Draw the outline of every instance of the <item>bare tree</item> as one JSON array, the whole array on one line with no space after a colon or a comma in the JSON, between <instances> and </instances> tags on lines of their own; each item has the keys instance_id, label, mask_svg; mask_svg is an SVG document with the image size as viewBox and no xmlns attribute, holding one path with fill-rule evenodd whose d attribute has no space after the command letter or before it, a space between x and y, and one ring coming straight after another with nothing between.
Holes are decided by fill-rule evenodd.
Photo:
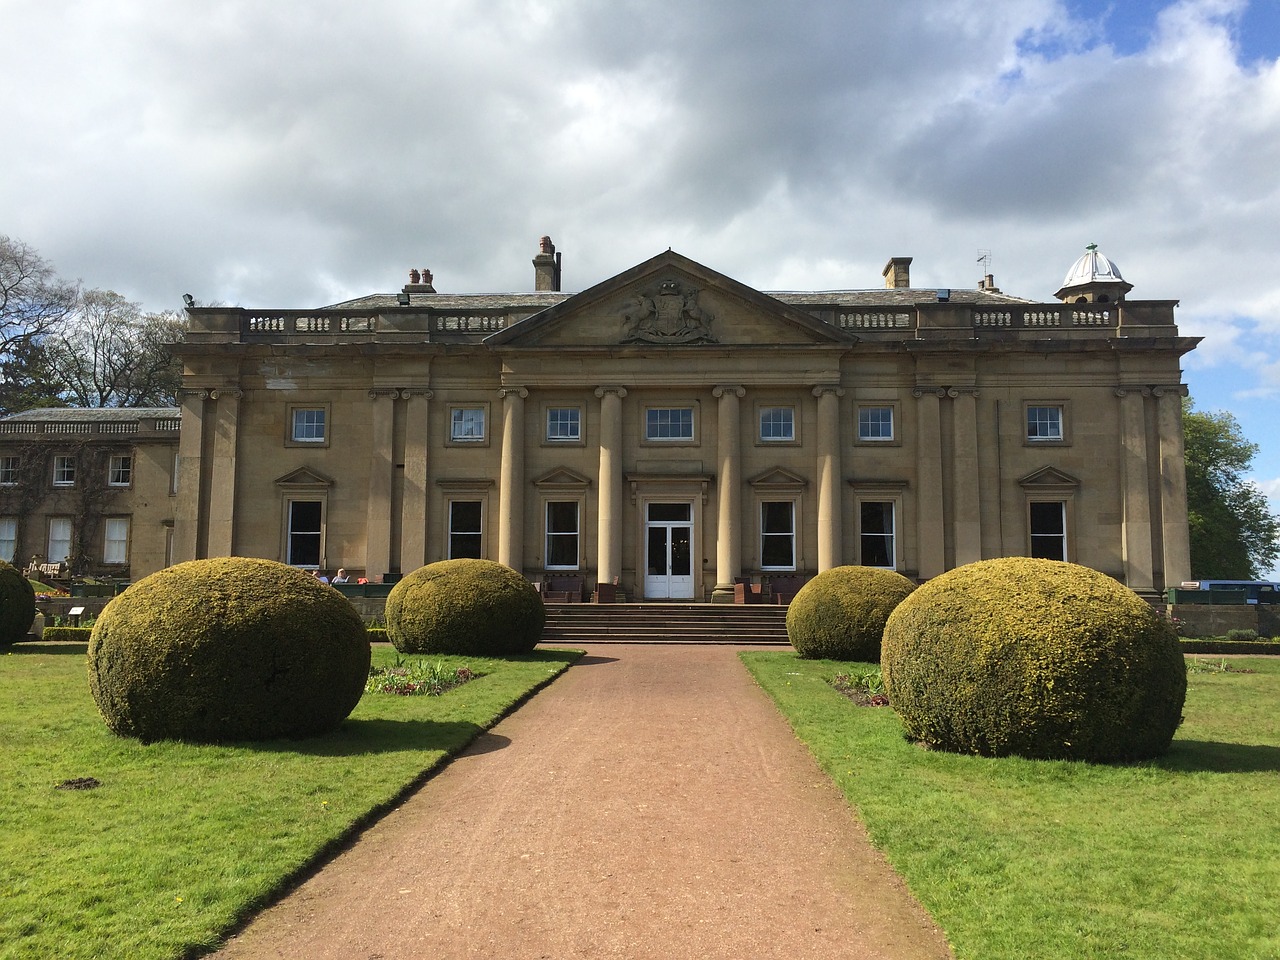
<instances>
[{"instance_id":1,"label":"bare tree","mask_svg":"<svg viewBox=\"0 0 1280 960\"><path fill-rule=\"evenodd\" d=\"M15 347L39 338L55 329L59 322L71 313L77 302L77 286L60 279L51 265L29 246L21 241L0 234L0 359L7 357Z\"/></svg>"},{"instance_id":2,"label":"bare tree","mask_svg":"<svg viewBox=\"0 0 1280 960\"><path fill-rule=\"evenodd\" d=\"M63 324L59 333L43 341L48 363L64 400L77 407L173 406L181 383L181 368L167 347L185 334L185 318L174 312L143 314L139 305L112 291L91 290L84 293L74 314Z\"/></svg>"},{"instance_id":3,"label":"bare tree","mask_svg":"<svg viewBox=\"0 0 1280 960\"><path fill-rule=\"evenodd\" d=\"M14 344L0 360L0 417L32 409L66 406L61 389L49 364L42 338L34 338Z\"/></svg>"}]
</instances>

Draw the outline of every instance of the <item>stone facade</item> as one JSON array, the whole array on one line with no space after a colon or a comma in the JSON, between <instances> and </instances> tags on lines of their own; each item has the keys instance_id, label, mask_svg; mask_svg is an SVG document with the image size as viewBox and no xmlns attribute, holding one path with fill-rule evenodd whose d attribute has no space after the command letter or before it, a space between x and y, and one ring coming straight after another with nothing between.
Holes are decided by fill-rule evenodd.
<instances>
[{"instance_id":1,"label":"stone facade","mask_svg":"<svg viewBox=\"0 0 1280 960\"><path fill-rule=\"evenodd\" d=\"M437 293L431 273L414 271L404 290L314 310L190 309L191 331L179 350L186 366L174 560L240 553L378 580L448 556L488 556L534 579L574 573L587 583L617 583L630 599L724 598L736 579L805 576L847 562L888 566L920 580L980 558L1027 554L1059 556L1097 568L1148 595L1189 576L1181 417L1181 358L1197 341L1177 335L1173 301L1133 301L1110 261L1046 303L1008 296L987 276L976 290L912 289L909 257L890 260L880 290L764 294L670 250L575 295L559 292L560 258L545 237L534 263L537 289L532 293L459 296Z\"/></svg>"},{"instance_id":2,"label":"stone facade","mask_svg":"<svg viewBox=\"0 0 1280 960\"><path fill-rule=\"evenodd\" d=\"M25 568L33 563L54 565L48 572L131 580L159 570L171 561L180 412L177 408L138 409L38 409L0 419L0 558Z\"/></svg>"}]
</instances>

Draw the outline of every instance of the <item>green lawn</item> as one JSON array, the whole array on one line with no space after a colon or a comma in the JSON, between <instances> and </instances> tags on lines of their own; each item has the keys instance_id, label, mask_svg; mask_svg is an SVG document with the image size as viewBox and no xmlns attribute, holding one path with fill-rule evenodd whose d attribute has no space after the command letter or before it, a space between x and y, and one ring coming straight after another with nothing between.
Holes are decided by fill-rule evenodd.
<instances>
[{"instance_id":1,"label":"green lawn","mask_svg":"<svg viewBox=\"0 0 1280 960\"><path fill-rule=\"evenodd\" d=\"M1191 673L1184 720L1170 753L1160 761L1129 766L982 758L929 752L906 742L892 708L856 707L826 682L850 665L771 652L742 654L745 663L867 824L869 833L945 931L961 960L1005 960L1132 957L1147 960L1256 960L1280 955L1280 660L1257 658L1233 660L1231 666L1257 673Z\"/></svg>"},{"instance_id":2,"label":"green lawn","mask_svg":"<svg viewBox=\"0 0 1280 960\"><path fill-rule=\"evenodd\" d=\"M276 741L230 746L201 746L169 742L146 745L113 736L99 718L87 688L84 644L52 645L22 643L0 652L0 958L130 958L176 958L191 949L210 944L302 867L321 858L352 831L576 659L577 652L542 651L509 660L431 656L447 665L466 665L485 675L439 697L368 694L335 733L307 741ZM54 790L55 784L81 777L95 777L103 786L83 791ZM396 651L378 646L374 663L393 661Z\"/></svg>"}]
</instances>

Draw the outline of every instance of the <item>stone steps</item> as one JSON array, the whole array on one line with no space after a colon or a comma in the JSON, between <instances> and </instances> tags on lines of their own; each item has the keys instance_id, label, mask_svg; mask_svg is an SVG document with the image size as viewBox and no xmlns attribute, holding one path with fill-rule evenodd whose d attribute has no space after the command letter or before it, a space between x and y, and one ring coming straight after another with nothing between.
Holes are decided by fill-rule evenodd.
<instances>
[{"instance_id":1,"label":"stone steps","mask_svg":"<svg viewBox=\"0 0 1280 960\"><path fill-rule=\"evenodd\" d=\"M566 644L603 643L679 643L768 645L789 646L785 624L786 606L673 603L635 603L601 604L549 603L542 643Z\"/></svg>"}]
</instances>

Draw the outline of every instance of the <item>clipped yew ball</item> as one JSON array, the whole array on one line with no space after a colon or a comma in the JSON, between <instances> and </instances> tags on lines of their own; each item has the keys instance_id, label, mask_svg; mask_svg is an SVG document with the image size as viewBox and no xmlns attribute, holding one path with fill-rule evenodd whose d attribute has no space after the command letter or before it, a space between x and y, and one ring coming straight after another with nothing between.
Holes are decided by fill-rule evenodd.
<instances>
[{"instance_id":1,"label":"clipped yew ball","mask_svg":"<svg viewBox=\"0 0 1280 960\"><path fill-rule=\"evenodd\" d=\"M1065 562L1027 558L1008 558L978 562L955 569L923 584L892 613L886 626L881 657L885 688L909 738L943 750L984 755L1111 762L1146 760L1166 753L1181 719L1186 689L1186 667L1173 628L1137 595L1103 573Z\"/></svg>"},{"instance_id":2,"label":"clipped yew ball","mask_svg":"<svg viewBox=\"0 0 1280 960\"><path fill-rule=\"evenodd\" d=\"M312 737L332 730L350 713L362 695L370 667L370 649L363 622L345 596L297 569L269 560L234 557L183 562L146 577L112 600L96 621L87 652L90 690L106 723L114 733L148 742L166 739L211 742Z\"/></svg>"},{"instance_id":3,"label":"clipped yew ball","mask_svg":"<svg viewBox=\"0 0 1280 960\"><path fill-rule=\"evenodd\" d=\"M385 605L387 637L400 652L486 656L516 655L531 652L541 638L545 620L545 607L534 586L509 567L495 562L477 559L457 559L434 562L411 572L392 588Z\"/></svg>"},{"instance_id":4,"label":"clipped yew ball","mask_svg":"<svg viewBox=\"0 0 1280 960\"><path fill-rule=\"evenodd\" d=\"M9 563L0 560L0 647L20 641L26 637L34 621L36 611L34 589L23 574Z\"/></svg>"},{"instance_id":5,"label":"clipped yew ball","mask_svg":"<svg viewBox=\"0 0 1280 960\"><path fill-rule=\"evenodd\" d=\"M892 570L859 566L841 566L820 573L801 588L789 605L786 616L787 637L801 658L879 662L881 655L881 639L888 616L916 587L911 580Z\"/></svg>"}]
</instances>

